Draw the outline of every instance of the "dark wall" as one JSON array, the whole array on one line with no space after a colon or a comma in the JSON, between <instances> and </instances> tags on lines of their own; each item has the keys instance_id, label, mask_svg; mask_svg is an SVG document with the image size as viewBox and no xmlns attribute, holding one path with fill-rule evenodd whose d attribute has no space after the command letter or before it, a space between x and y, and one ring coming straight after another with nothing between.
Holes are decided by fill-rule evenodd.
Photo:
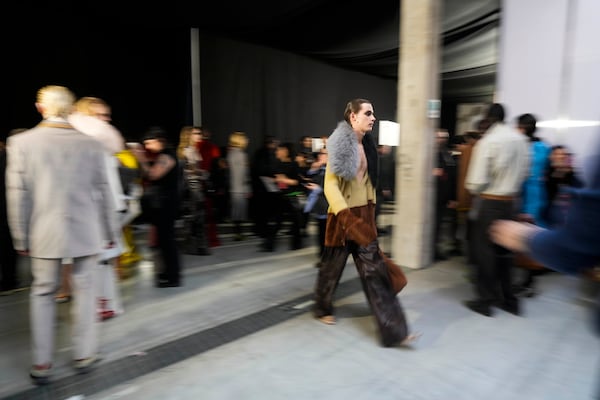
<instances>
[{"instance_id":1,"label":"dark wall","mask_svg":"<svg viewBox=\"0 0 600 400\"><path fill-rule=\"evenodd\" d=\"M6 43L4 55L8 93L1 97L0 140L12 129L32 127L41 120L34 106L36 90L47 84L60 84L71 88L77 96L97 96L105 99L113 108L113 122L128 140L139 140L146 128L152 125L162 125L170 132L172 141L176 144L181 126L192 124L190 69L190 31L184 27L151 28L117 23L108 24L95 20L63 21L49 25L48 20L39 16L29 21L27 35L14 34ZM356 97L368 98L373 102L377 119L396 120L397 81L337 67L310 58L269 48L202 34L200 54L203 124L213 131L215 143L225 146L229 133L238 130L246 131L250 138L249 152L258 147L264 135L273 135L282 140L296 142L303 134L316 137L330 134L342 116L346 101ZM442 88L442 119L439 125L454 129L456 105L462 99L445 99ZM376 123L374 135L379 134Z\"/></svg>"},{"instance_id":2,"label":"dark wall","mask_svg":"<svg viewBox=\"0 0 600 400\"><path fill-rule=\"evenodd\" d=\"M10 79L7 85L9 95L1 96L8 100L2 111L0 138L4 138L9 129L21 127L30 128L42 119L34 107L36 92L40 87L50 84L64 85L73 90L76 96L96 96L105 99L113 108L113 122L129 140L136 140L149 125L162 125L177 137L181 125L191 122L189 83L190 58L189 53L190 42L188 29L151 29L114 24L101 24L97 21L58 22L50 26L48 20L33 21L27 24L27 35L16 34L12 40L8 40L3 59Z\"/></svg>"},{"instance_id":3,"label":"dark wall","mask_svg":"<svg viewBox=\"0 0 600 400\"><path fill-rule=\"evenodd\" d=\"M245 131L250 137L249 152L261 145L264 135L272 135L283 141L297 142L303 134L315 137L329 135L343 117L343 113L346 103L353 98L359 97L372 100L377 119L396 120L396 80L380 78L357 72L338 68L310 58L265 47L209 36L201 36L202 124L210 128L213 133L213 140L220 145L226 144L228 135L235 130Z\"/></svg>"}]
</instances>

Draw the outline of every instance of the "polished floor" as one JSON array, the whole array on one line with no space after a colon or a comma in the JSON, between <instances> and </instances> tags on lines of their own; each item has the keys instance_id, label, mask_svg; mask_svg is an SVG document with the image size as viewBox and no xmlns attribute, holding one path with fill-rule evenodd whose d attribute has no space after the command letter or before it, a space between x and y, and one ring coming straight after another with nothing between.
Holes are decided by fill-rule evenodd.
<instances>
[{"instance_id":1,"label":"polished floor","mask_svg":"<svg viewBox=\"0 0 600 400\"><path fill-rule=\"evenodd\" d=\"M210 256L184 256L184 287L174 288L154 288L152 255L147 248L134 276L119 283L126 313L101 323L101 348L104 360L88 375L75 375L70 367L69 304L59 304L54 382L41 388L31 385L27 374L30 363L28 306L29 290L0 298L0 399L297 399L519 400L577 400L600 399L600 339L590 328L592 285L586 281L553 273L539 277L540 295L523 300L523 316L518 317L497 309L492 319L472 312L461 304L472 294L463 257L455 257L423 269L406 271L410 283L399 296L412 329L423 334L411 348L382 348L378 342L375 326L350 259L336 297L338 323L330 327L315 321L310 314L311 296L316 274L316 246L290 252L283 236L275 253L259 252L257 237L238 242L223 234L222 243ZM27 280L27 263L22 259L21 274Z\"/></svg>"}]
</instances>

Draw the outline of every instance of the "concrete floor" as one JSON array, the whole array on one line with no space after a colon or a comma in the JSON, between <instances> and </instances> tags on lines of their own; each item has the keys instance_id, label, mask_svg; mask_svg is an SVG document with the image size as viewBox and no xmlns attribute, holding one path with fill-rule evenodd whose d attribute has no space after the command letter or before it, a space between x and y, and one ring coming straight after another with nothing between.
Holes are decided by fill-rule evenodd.
<instances>
[{"instance_id":1,"label":"concrete floor","mask_svg":"<svg viewBox=\"0 0 600 400\"><path fill-rule=\"evenodd\" d=\"M183 256L185 268L183 288L153 288L153 264L149 250L143 249L146 260L139 263L137 275L119 283L126 313L101 324L101 349L105 358L90 375L74 376L70 367L69 318L69 304L58 305L56 371L52 384L38 389L30 383L27 373L31 361L29 347L28 290L0 298L1 323L0 328L0 398L7 399L115 399L386 399L535 400L577 400L600 399L600 343L590 326L590 290L581 279L552 273L539 277L540 295L522 301L524 313L520 318L497 309L493 319L471 312L461 304L472 295L463 257L456 257L424 269L406 271L410 283L399 296L412 330L423 334L412 348L380 348L374 323L351 260L345 272L336 302L338 322L335 326L324 325L311 318L310 299L316 275L316 246L290 252L283 240L275 253L259 253L256 237L238 243L225 236L221 247L214 249L211 256ZM170 360L161 349L178 355ZM26 276L28 272L25 261L20 272Z\"/></svg>"}]
</instances>

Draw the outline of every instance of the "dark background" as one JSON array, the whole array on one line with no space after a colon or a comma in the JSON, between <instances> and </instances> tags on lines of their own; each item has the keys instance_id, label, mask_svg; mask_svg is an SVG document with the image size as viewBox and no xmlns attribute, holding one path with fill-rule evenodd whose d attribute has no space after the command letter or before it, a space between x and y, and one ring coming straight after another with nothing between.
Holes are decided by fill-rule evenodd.
<instances>
[{"instance_id":1,"label":"dark background","mask_svg":"<svg viewBox=\"0 0 600 400\"><path fill-rule=\"evenodd\" d=\"M13 128L31 128L41 119L34 106L36 91L46 84L66 85L78 96L96 96L105 99L113 108L113 122L128 140L139 140L150 125L161 125L167 129L176 144L181 126L192 124L190 65L190 28L198 28L201 34L200 54L201 76L202 124L210 129L217 144L224 145L233 130L246 131L250 137L250 150L256 149L265 134L295 142L303 135L320 136L329 134L340 119L346 102L353 97L366 97L373 102L378 119L396 120L396 108L400 1L376 0L366 3L357 0L337 1L297 0L290 3L223 1L206 6L206 2L169 2L153 8L146 4L141 8L116 8L111 4L49 4L44 6L20 3L2 15L4 22L2 30L6 88L1 105L0 140ZM497 27L500 19L498 0L445 0L442 42L445 50L463 43L467 46L480 33ZM467 70L445 71L441 76L442 115L440 125L454 131L456 104L463 102L491 101L495 77L495 65L487 63Z\"/></svg>"}]
</instances>

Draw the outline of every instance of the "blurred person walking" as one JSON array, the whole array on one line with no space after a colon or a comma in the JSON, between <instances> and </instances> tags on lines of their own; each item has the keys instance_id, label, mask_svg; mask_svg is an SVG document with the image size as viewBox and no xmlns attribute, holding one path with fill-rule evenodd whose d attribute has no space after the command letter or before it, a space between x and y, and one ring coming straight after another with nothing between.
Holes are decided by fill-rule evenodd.
<instances>
[{"instance_id":1,"label":"blurred person walking","mask_svg":"<svg viewBox=\"0 0 600 400\"><path fill-rule=\"evenodd\" d=\"M253 195L250 202L250 212L254 227L255 233L264 240L260 248L266 251L266 237L271 225L276 223L273 211L277 204L278 189L274 182L274 173L277 160L275 153L278 142L274 136L268 135L263 140L262 146L255 151L252 157L250 168Z\"/></svg>"},{"instance_id":2,"label":"blurred person walking","mask_svg":"<svg viewBox=\"0 0 600 400\"><path fill-rule=\"evenodd\" d=\"M208 176L208 172L201 168L201 164L202 158L198 150L197 145L202 139L202 132L199 127L189 126L185 126L180 130L179 144L177 152L177 156L182 164L184 173L184 179L186 179L189 190L188 196L182 200L183 219L185 228L184 241L185 252L194 255L211 255L208 245L206 222L205 187L207 183Z\"/></svg>"},{"instance_id":3,"label":"blurred person walking","mask_svg":"<svg viewBox=\"0 0 600 400\"><path fill-rule=\"evenodd\" d=\"M98 254L105 248L114 246L120 233L114 218L115 210L107 175L105 151L98 141L74 129L67 119L72 110L75 98L71 90L61 86L45 86L38 91L35 106L44 119L36 127L9 138L7 143L8 157L6 177L9 223L15 247L20 254L30 256L33 279L31 290L31 317L33 364L29 374L35 384L46 384L49 380L53 365L55 312L56 308L53 296L58 286L62 258L73 258L72 279L75 296L73 304L73 366L79 373L86 373L97 360L96 286Z\"/></svg>"},{"instance_id":4,"label":"blurred person walking","mask_svg":"<svg viewBox=\"0 0 600 400\"><path fill-rule=\"evenodd\" d=\"M180 258L175 235L175 223L180 206L179 189L179 167L175 149L169 144L166 132L162 127L151 127L146 132L143 138L143 148L139 146L133 150L141 168L144 178L148 180L149 186L144 188L143 213L149 218L149 222L156 227L157 243L160 253L161 266L157 269L156 286L161 288L182 286L181 267Z\"/></svg>"},{"instance_id":5,"label":"blurred person walking","mask_svg":"<svg viewBox=\"0 0 600 400\"><path fill-rule=\"evenodd\" d=\"M458 221L464 223L464 239L466 242L466 250L467 264L469 267L469 277L472 278L475 262L475 250L473 246L473 240L472 236L474 215L476 211L478 199L469 192L465 187L465 181L472 153L473 148L481 136L481 132L477 131L468 131L463 134L464 140L463 144L457 144L457 149L460 153L457 165L457 203L456 208Z\"/></svg>"},{"instance_id":6,"label":"blurred person walking","mask_svg":"<svg viewBox=\"0 0 600 400\"><path fill-rule=\"evenodd\" d=\"M325 247L325 238L328 209L329 205L324 192L324 184L328 155L327 148L322 148L317 152L317 157L307 172L307 177L312 180L304 185L310 191L304 208L304 212L312 216L317 221L318 227L317 243L319 250L318 255L320 260L324 253ZM320 261L316 266L320 268Z\"/></svg>"},{"instance_id":7,"label":"blurred person walking","mask_svg":"<svg viewBox=\"0 0 600 400\"><path fill-rule=\"evenodd\" d=\"M208 173L205 190L205 212L208 243L210 247L219 247L221 244L218 234L217 221L218 223L218 209L215 203L217 195L217 190L212 183L217 179L213 175L219 166L219 161L222 157L221 150L211 139L212 133L208 128L203 126L200 130L202 134L201 139L196 145L201 158L200 164L202 170Z\"/></svg>"},{"instance_id":8,"label":"blurred person walking","mask_svg":"<svg viewBox=\"0 0 600 400\"><path fill-rule=\"evenodd\" d=\"M119 170L120 161L115 155L124 149L124 138L118 129L111 124L111 107L102 99L90 96L81 98L75 102L75 112L68 116L68 121L79 131L99 141L105 149L108 181L116 211L114 217L117 223L123 228L128 207L125 198ZM99 256L100 267L97 272L101 275L97 278L98 288L98 315L100 320L105 320L124 313L117 276L117 264L118 258L125 250L123 235L119 235L116 245L102 252Z\"/></svg>"},{"instance_id":9,"label":"blurred person walking","mask_svg":"<svg viewBox=\"0 0 600 400\"><path fill-rule=\"evenodd\" d=\"M476 298L466 301L464 305L473 311L486 316L492 316L492 306L497 306L510 313L519 315L521 311L518 300L512 291L512 272L514 264L513 255L509 250L496 245L491 241L488 230L493 221L500 219L508 219L516 217L516 207L515 200L521 191L522 185L529 171L529 147L526 137L504 123L505 113L502 104L494 103L489 107L486 118L490 122L490 127L474 147L465 181L465 187L474 195L479 196L480 201L473 225L473 245L477 252L476 261L476 273L474 285Z\"/></svg>"},{"instance_id":10,"label":"blurred person walking","mask_svg":"<svg viewBox=\"0 0 600 400\"><path fill-rule=\"evenodd\" d=\"M230 218L234 226L235 241L244 240L242 228L242 223L248 220L248 199L252 194L250 178L250 169L248 157L246 151L248 144L248 140L247 135L243 132L234 132L229 136L227 155L227 163L229 167L229 188L228 188L230 199Z\"/></svg>"},{"instance_id":11,"label":"blurred person walking","mask_svg":"<svg viewBox=\"0 0 600 400\"><path fill-rule=\"evenodd\" d=\"M20 284L18 278L17 264L18 258L17 253L14 247L8 223L6 196L6 183L5 179L6 169L6 151L5 144L0 141L0 295L9 295L19 288ZM26 131L23 127L18 129L14 129L9 132L9 136Z\"/></svg>"},{"instance_id":12,"label":"blurred person walking","mask_svg":"<svg viewBox=\"0 0 600 400\"><path fill-rule=\"evenodd\" d=\"M529 142L530 160L529 173L523 184L520 198L521 206L517 219L547 228L547 221L544 217L544 212L548 204L548 196L546 188L546 176L550 163L550 157L551 147L535 135L537 120L532 114L522 114L517 119L517 130L526 136ZM533 262L528 258L517 255L515 261L515 265L524 269L523 277L513 287L515 294L520 296L531 297L537 294L535 286L535 277L545 271L543 266Z\"/></svg>"},{"instance_id":13,"label":"blurred person walking","mask_svg":"<svg viewBox=\"0 0 600 400\"><path fill-rule=\"evenodd\" d=\"M442 248L443 226L445 217L451 212L455 215L456 201L456 163L448 146L449 138L449 132L445 129L438 129L435 134L436 142L436 153L437 157L436 165L432 173L434 177L435 183L434 220L434 228L432 244L432 248L434 256L434 261L442 261L448 258ZM452 215L453 219L457 216ZM452 237L453 242L456 238Z\"/></svg>"},{"instance_id":14,"label":"blurred person walking","mask_svg":"<svg viewBox=\"0 0 600 400\"><path fill-rule=\"evenodd\" d=\"M283 220L287 220L291 223L290 230L290 250L297 250L303 248L302 226L304 217L303 212L299 197L303 194L304 188L301 184L300 168L295 159L295 149L293 143L288 142L278 144L275 153L277 160L274 171L274 183L278 186L279 190L277 193L277 206L274 210L274 219L278 222L268 230L264 250L271 251L275 248L277 234L281 229Z\"/></svg>"},{"instance_id":15,"label":"blurred person walking","mask_svg":"<svg viewBox=\"0 0 600 400\"><path fill-rule=\"evenodd\" d=\"M597 240L600 235L600 169L600 156L596 150L593 155L588 156L583 164L584 174L588 178L582 187L566 187L565 192L570 196L564 222L550 228L545 228L529 223L504 219L495 221L490 228L490 236L494 243L517 253L525 254L548 268L561 273L582 278L587 275L591 277L591 273L600 263L600 247ZM595 280L596 296L595 303L591 310L591 327L600 338L600 289L600 277L596 274ZM600 379L598 385L596 396L600 399Z\"/></svg>"}]
</instances>

